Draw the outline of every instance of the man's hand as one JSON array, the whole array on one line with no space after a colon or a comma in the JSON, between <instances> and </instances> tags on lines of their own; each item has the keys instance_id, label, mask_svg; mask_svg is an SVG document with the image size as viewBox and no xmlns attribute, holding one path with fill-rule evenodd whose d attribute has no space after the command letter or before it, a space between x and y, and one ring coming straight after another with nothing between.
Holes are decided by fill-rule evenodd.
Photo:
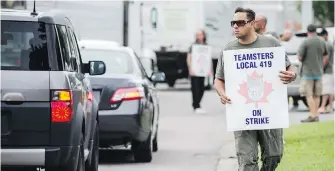
<instances>
[{"instance_id":1,"label":"man's hand","mask_svg":"<svg viewBox=\"0 0 335 171\"><path fill-rule=\"evenodd\" d=\"M228 104L226 103L231 104L231 99L224 94L222 94L221 93L220 98L222 104Z\"/></svg>"},{"instance_id":2,"label":"man's hand","mask_svg":"<svg viewBox=\"0 0 335 171\"><path fill-rule=\"evenodd\" d=\"M189 76L194 76L196 74L192 71L193 70L189 68Z\"/></svg>"},{"instance_id":3,"label":"man's hand","mask_svg":"<svg viewBox=\"0 0 335 171\"><path fill-rule=\"evenodd\" d=\"M287 84L295 80L296 76L296 74L294 72L290 71L280 71L280 72L279 76L281 81L285 84Z\"/></svg>"}]
</instances>

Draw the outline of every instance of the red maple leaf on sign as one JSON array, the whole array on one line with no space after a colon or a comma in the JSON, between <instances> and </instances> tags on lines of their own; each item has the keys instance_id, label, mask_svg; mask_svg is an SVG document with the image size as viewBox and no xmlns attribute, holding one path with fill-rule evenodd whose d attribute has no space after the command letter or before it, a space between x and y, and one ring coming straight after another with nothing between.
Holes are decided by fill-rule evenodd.
<instances>
[{"instance_id":1,"label":"red maple leaf on sign","mask_svg":"<svg viewBox=\"0 0 335 171\"><path fill-rule=\"evenodd\" d=\"M268 102L267 98L269 94L273 91L272 86L272 84L265 81L263 81L263 75L258 74L255 70L251 75L248 76L247 81L245 81L241 84L240 85L239 94L240 94L246 98L246 104L253 103L255 103L255 107L258 108L258 104L261 103L266 103Z\"/></svg>"}]
</instances>

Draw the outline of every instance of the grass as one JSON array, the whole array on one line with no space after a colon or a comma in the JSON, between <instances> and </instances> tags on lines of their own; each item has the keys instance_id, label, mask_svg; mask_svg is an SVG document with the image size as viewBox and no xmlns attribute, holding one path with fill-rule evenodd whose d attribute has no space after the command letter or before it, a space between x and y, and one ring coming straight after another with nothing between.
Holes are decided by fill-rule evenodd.
<instances>
[{"instance_id":1,"label":"grass","mask_svg":"<svg viewBox=\"0 0 335 171\"><path fill-rule=\"evenodd\" d=\"M315 123L296 125L284 130L285 147L284 151L284 155L280 164L276 171L334 171L334 121L330 121L326 122Z\"/></svg>"}]
</instances>

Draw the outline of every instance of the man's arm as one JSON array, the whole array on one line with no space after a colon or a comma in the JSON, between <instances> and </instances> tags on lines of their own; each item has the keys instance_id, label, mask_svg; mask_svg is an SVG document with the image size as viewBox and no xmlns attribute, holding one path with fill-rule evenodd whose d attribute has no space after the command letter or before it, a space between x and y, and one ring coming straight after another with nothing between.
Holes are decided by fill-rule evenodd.
<instances>
[{"instance_id":1,"label":"man's arm","mask_svg":"<svg viewBox=\"0 0 335 171\"><path fill-rule=\"evenodd\" d=\"M215 78L214 85L217 92L220 97L222 95L225 94L225 81L219 78Z\"/></svg>"},{"instance_id":2,"label":"man's arm","mask_svg":"<svg viewBox=\"0 0 335 171\"><path fill-rule=\"evenodd\" d=\"M222 95L225 94L225 84L224 69L223 56L223 52L221 52L220 57L218 59L216 71L214 85L217 92L220 97Z\"/></svg>"},{"instance_id":3,"label":"man's arm","mask_svg":"<svg viewBox=\"0 0 335 171\"><path fill-rule=\"evenodd\" d=\"M301 63L304 59L305 55L307 49L306 48L305 42L303 42L300 46L298 50L298 59Z\"/></svg>"},{"instance_id":4,"label":"man's arm","mask_svg":"<svg viewBox=\"0 0 335 171\"><path fill-rule=\"evenodd\" d=\"M189 49L189 52L187 54L187 59L186 60L189 72L189 73L193 71L190 70L192 70L191 65L191 58L192 48L192 44Z\"/></svg>"},{"instance_id":5,"label":"man's arm","mask_svg":"<svg viewBox=\"0 0 335 171\"><path fill-rule=\"evenodd\" d=\"M225 85L224 67L223 58L223 52L221 52L221 54L218 60L216 72L215 76L215 80L214 85L217 92L220 97L221 103L224 104L229 104L231 103L231 99L230 98L226 96Z\"/></svg>"},{"instance_id":6,"label":"man's arm","mask_svg":"<svg viewBox=\"0 0 335 171\"><path fill-rule=\"evenodd\" d=\"M191 70L191 55L189 52L187 55L187 62L186 60L189 71Z\"/></svg>"},{"instance_id":7,"label":"man's arm","mask_svg":"<svg viewBox=\"0 0 335 171\"><path fill-rule=\"evenodd\" d=\"M328 46L327 47L327 43L328 42L324 41L324 47L325 51L324 49L323 60L323 65L324 67L328 65L327 64L329 63L329 57L328 53L329 55L329 50L330 50Z\"/></svg>"}]
</instances>

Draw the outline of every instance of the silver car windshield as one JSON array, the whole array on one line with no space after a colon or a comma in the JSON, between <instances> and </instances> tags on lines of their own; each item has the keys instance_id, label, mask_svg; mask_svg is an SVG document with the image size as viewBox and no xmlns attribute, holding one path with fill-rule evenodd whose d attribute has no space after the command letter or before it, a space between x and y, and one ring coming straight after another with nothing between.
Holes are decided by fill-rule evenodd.
<instances>
[{"instance_id":1,"label":"silver car windshield","mask_svg":"<svg viewBox=\"0 0 335 171\"><path fill-rule=\"evenodd\" d=\"M131 56L126 53L127 52L108 50L100 50L82 49L81 52L82 59L85 64L89 61L101 61L105 62L106 68L106 73L109 74L129 74L133 73L133 67ZM100 67L95 65L96 68L93 69L97 69Z\"/></svg>"}]
</instances>

